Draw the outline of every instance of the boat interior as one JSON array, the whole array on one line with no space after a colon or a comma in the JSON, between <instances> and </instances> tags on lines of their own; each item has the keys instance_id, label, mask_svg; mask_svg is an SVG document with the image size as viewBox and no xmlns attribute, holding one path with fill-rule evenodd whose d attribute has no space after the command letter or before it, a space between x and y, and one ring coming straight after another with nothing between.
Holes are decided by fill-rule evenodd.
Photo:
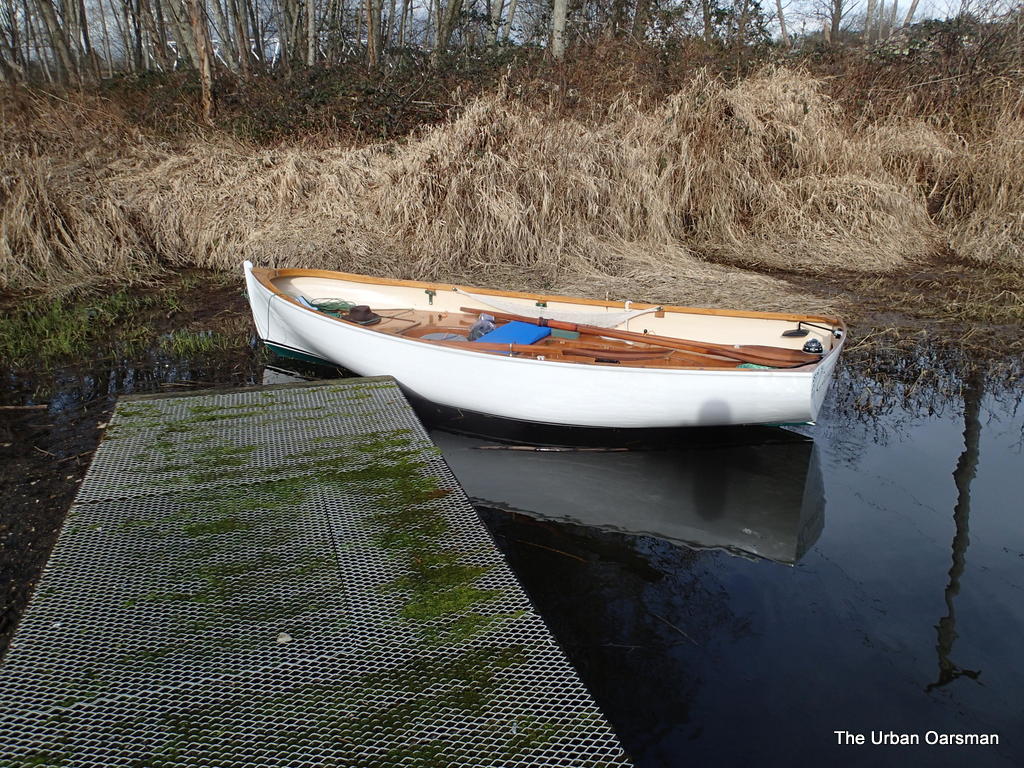
<instances>
[{"instance_id":1,"label":"boat interior","mask_svg":"<svg viewBox=\"0 0 1024 768\"><path fill-rule=\"evenodd\" d=\"M254 276L273 291L307 310L380 333L486 354L593 365L705 370L710 369L812 369L838 342L845 330L840 321L824 317L728 311L534 295L406 281L385 280L314 270L254 270Z\"/></svg>"}]
</instances>

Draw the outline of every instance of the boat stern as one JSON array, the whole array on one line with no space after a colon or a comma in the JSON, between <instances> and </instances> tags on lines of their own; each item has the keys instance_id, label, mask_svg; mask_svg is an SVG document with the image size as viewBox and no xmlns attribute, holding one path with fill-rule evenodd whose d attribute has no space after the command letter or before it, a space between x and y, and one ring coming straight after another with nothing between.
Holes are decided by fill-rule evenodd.
<instances>
[{"instance_id":1,"label":"boat stern","mask_svg":"<svg viewBox=\"0 0 1024 768\"><path fill-rule=\"evenodd\" d=\"M811 387L811 421L816 420L833 378L834 373L845 339L845 332L838 340L835 345L822 360L814 371Z\"/></svg>"}]
</instances>

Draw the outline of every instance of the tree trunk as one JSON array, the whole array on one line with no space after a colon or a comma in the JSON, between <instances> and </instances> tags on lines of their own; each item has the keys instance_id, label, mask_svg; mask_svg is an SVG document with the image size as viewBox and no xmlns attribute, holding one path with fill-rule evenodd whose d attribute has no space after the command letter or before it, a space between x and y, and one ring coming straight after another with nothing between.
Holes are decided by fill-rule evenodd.
<instances>
[{"instance_id":1,"label":"tree trunk","mask_svg":"<svg viewBox=\"0 0 1024 768\"><path fill-rule=\"evenodd\" d=\"M147 0L139 0L140 8L140 15L151 44L152 54L155 59L158 66L166 72L169 68L166 47L161 41L161 35L158 29L156 21Z\"/></svg>"},{"instance_id":2,"label":"tree trunk","mask_svg":"<svg viewBox=\"0 0 1024 768\"><path fill-rule=\"evenodd\" d=\"M379 32L381 20L381 3L376 0L365 0L367 40L367 63L370 69L377 69L379 62Z\"/></svg>"},{"instance_id":3,"label":"tree trunk","mask_svg":"<svg viewBox=\"0 0 1024 768\"><path fill-rule=\"evenodd\" d=\"M53 6L49 0L37 0L37 6L45 24L50 38L51 48L58 59L61 69L65 73L65 77L72 80L77 80L79 76L78 70L70 49L64 30L58 21Z\"/></svg>"},{"instance_id":4,"label":"tree trunk","mask_svg":"<svg viewBox=\"0 0 1024 768\"><path fill-rule=\"evenodd\" d=\"M869 42L873 42L875 38L875 28L876 16L877 0L867 0L865 19L864 38Z\"/></svg>"},{"instance_id":5,"label":"tree trunk","mask_svg":"<svg viewBox=\"0 0 1024 768\"><path fill-rule=\"evenodd\" d=\"M144 58L143 37L143 26L140 8L141 0L137 0L133 3L129 0L123 0L123 6L125 10L125 21L126 29L133 34L133 58L135 71L141 71L147 65ZM131 15L129 20L129 11Z\"/></svg>"},{"instance_id":6,"label":"tree trunk","mask_svg":"<svg viewBox=\"0 0 1024 768\"><path fill-rule=\"evenodd\" d=\"M154 19L157 34L157 38L154 42L154 46L159 48L162 53L158 55L158 61L166 61L168 56L168 43L166 24L163 12L162 4L162 0L152 0L147 5Z\"/></svg>"},{"instance_id":7,"label":"tree trunk","mask_svg":"<svg viewBox=\"0 0 1024 768\"><path fill-rule=\"evenodd\" d=\"M325 61L332 65L338 60L339 42L342 38L340 31L339 0L327 0L327 5L321 23L321 27L325 40Z\"/></svg>"},{"instance_id":8,"label":"tree trunk","mask_svg":"<svg viewBox=\"0 0 1024 768\"><path fill-rule=\"evenodd\" d=\"M22 0L22 9L26 24L26 30L29 44L36 60L40 63L47 81L52 84L54 80L49 61L40 43L40 34L35 23L33 21L33 15L28 4L28 0Z\"/></svg>"},{"instance_id":9,"label":"tree trunk","mask_svg":"<svg viewBox=\"0 0 1024 768\"><path fill-rule=\"evenodd\" d=\"M411 0L402 0L402 6L398 32L398 43L399 47L404 47L406 40L406 32L412 4Z\"/></svg>"},{"instance_id":10,"label":"tree trunk","mask_svg":"<svg viewBox=\"0 0 1024 768\"><path fill-rule=\"evenodd\" d=\"M710 44L714 38L714 31L712 23L711 4L711 0L701 0L701 4L703 27L703 36L705 43Z\"/></svg>"},{"instance_id":11,"label":"tree trunk","mask_svg":"<svg viewBox=\"0 0 1024 768\"><path fill-rule=\"evenodd\" d=\"M632 27L632 35L634 39L641 40L645 38L650 12L650 8L651 0L637 0Z\"/></svg>"},{"instance_id":12,"label":"tree trunk","mask_svg":"<svg viewBox=\"0 0 1024 768\"><path fill-rule=\"evenodd\" d=\"M738 49L742 48L745 42L746 29L749 22L750 12L750 4L751 0L741 0L742 3L737 24L736 38L733 45Z\"/></svg>"},{"instance_id":13,"label":"tree trunk","mask_svg":"<svg viewBox=\"0 0 1024 768\"><path fill-rule=\"evenodd\" d=\"M25 74L24 70L18 62L17 48L8 39L6 33L0 30L0 74L6 82L13 83L22 82L25 78Z\"/></svg>"},{"instance_id":14,"label":"tree trunk","mask_svg":"<svg viewBox=\"0 0 1024 768\"><path fill-rule=\"evenodd\" d=\"M90 66L93 76L97 82L100 78L100 68L98 58L92 46L88 26L88 20L84 0L77 0L78 8L79 30L82 46L83 53Z\"/></svg>"},{"instance_id":15,"label":"tree trunk","mask_svg":"<svg viewBox=\"0 0 1024 768\"><path fill-rule=\"evenodd\" d=\"M449 0L444 7L440 7L440 0L437 0L436 27L436 36L433 61L436 65L443 54L447 51L456 22L460 16L464 0Z\"/></svg>"},{"instance_id":16,"label":"tree trunk","mask_svg":"<svg viewBox=\"0 0 1024 768\"><path fill-rule=\"evenodd\" d=\"M626 27L627 7L627 0L612 0L605 23L605 33L608 37L617 38L623 35Z\"/></svg>"},{"instance_id":17,"label":"tree trunk","mask_svg":"<svg viewBox=\"0 0 1024 768\"><path fill-rule=\"evenodd\" d=\"M776 6L778 18L780 26L782 42L784 46L789 47L791 43L787 29L782 4L782 0L776 0Z\"/></svg>"},{"instance_id":18,"label":"tree trunk","mask_svg":"<svg viewBox=\"0 0 1024 768\"><path fill-rule=\"evenodd\" d=\"M13 5L13 0L4 0L4 14L6 21L7 30L0 29L0 71L6 80L12 83L21 82L26 79L25 62L29 60L21 55L21 45L18 33L17 12Z\"/></svg>"},{"instance_id":19,"label":"tree trunk","mask_svg":"<svg viewBox=\"0 0 1024 768\"><path fill-rule=\"evenodd\" d=\"M210 0L210 4L213 9L213 14L215 18L215 30L220 39L221 47L228 55L221 57L231 71L237 73L237 57L230 56L230 50L233 46L231 38L231 31L223 8L219 0Z\"/></svg>"},{"instance_id":20,"label":"tree trunk","mask_svg":"<svg viewBox=\"0 0 1024 768\"><path fill-rule=\"evenodd\" d=\"M289 35L288 20L285 5L285 0L272 0L272 11L276 7L278 11L277 31L279 63L286 72L290 69L289 52Z\"/></svg>"},{"instance_id":21,"label":"tree trunk","mask_svg":"<svg viewBox=\"0 0 1024 768\"><path fill-rule=\"evenodd\" d=\"M911 0L911 3L902 25L903 26L909 26L912 22L914 16L920 0Z\"/></svg>"},{"instance_id":22,"label":"tree trunk","mask_svg":"<svg viewBox=\"0 0 1024 768\"><path fill-rule=\"evenodd\" d=\"M108 77L113 77L113 67L112 56L109 32L106 17L106 11L104 7L103 0L97 0L98 6L104 45L104 54L107 66Z\"/></svg>"},{"instance_id":23,"label":"tree trunk","mask_svg":"<svg viewBox=\"0 0 1024 768\"><path fill-rule=\"evenodd\" d=\"M389 0L389 12L385 23L383 23L381 31L381 51L384 52L393 44L393 37L395 29L395 18L397 10L397 0Z\"/></svg>"},{"instance_id":24,"label":"tree trunk","mask_svg":"<svg viewBox=\"0 0 1024 768\"><path fill-rule=\"evenodd\" d=\"M171 17L176 44L178 58L182 60L187 64L198 69L199 65L198 53L192 32L185 22L184 15L184 10L179 4L180 0L169 0L167 8Z\"/></svg>"},{"instance_id":25,"label":"tree trunk","mask_svg":"<svg viewBox=\"0 0 1024 768\"><path fill-rule=\"evenodd\" d=\"M119 14L113 0L110 0L110 9L114 24L115 29L122 43L124 59L122 66L128 71L133 71L132 59L129 52L130 40L127 30L127 12L123 3L121 7L122 13Z\"/></svg>"},{"instance_id":26,"label":"tree trunk","mask_svg":"<svg viewBox=\"0 0 1024 768\"><path fill-rule=\"evenodd\" d=\"M496 44L501 23L501 15L503 8L504 0L490 0L490 6L488 16L488 26L485 40L487 47L492 47Z\"/></svg>"},{"instance_id":27,"label":"tree trunk","mask_svg":"<svg viewBox=\"0 0 1024 768\"><path fill-rule=\"evenodd\" d=\"M251 25L252 46L256 52L255 57L262 65L265 61L266 29L266 23L261 24L261 20L258 9L253 0L238 0L239 4L244 4L246 9L245 13Z\"/></svg>"},{"instance_id":28,"label":"tree trunk","mask_svg":"<svg viewBox=\"0 0 1024 768\"><path fill-rule=\"evenodd\" d=\"M831 15L829 27L828 41L835 44L839 39L840 27L844 11L843 4L843 0L832 0L831 5Z\"/></svg>"},{"instance_id":29,"label":"tree trunk","mask_svg":"<svg viewBox=\"0 0 1024 768\"><path fill-rule=\"evenodd\" d=\"M305 8L306 14L306 43L307 41L305 62L307 67L311 67L315 64L316 48L315 0L306 0Z\"/></svg>"},{"instance_id":30,"label":"tree trunk","mask_svg":"<svg viewBox=\"0 0 1024 768\"><path fill-rule=\"evenodd\" d=\"M305 60L304 41L304 28L302 24L302 0L284 0L287 11L288 26L289 52L290 60L294 62L300 62Z\"/></svg>"},{"instance_id":31,"label":"tree trunk","mask_svg":"<svg viewBox=\"0 0 1024 768\"><path fill-rule=\"evenodd\" d=\"M250 46L245 17L245 4L236 0L230 0L230 10L235 30L237 60L239 71L242 77L247 78L250 73Z\"/></svg>"},{"instance_id":32,"label":"tree trunk","mask_svg":"<svg viewBox=\"0 0 1024 768\"><path fill-rule=\"evenodd\" d=\"M192 31L197 52L198 71L201 87L201 103L204 121L209 125L213 125L212 117L213 113L212 78L209 51L209 43L206 31L205 20L198 0L189 0L189 13Z\"/></svg>"},{"instance_id":33,"label":"tree trunk","mask_svg":"<svg viewBox=\"0 0 1024 768\"><path fill-rule=\"evenodd\" d=\"M508 41L510 38L513 22L518 4L518 0L511 0L509 7L508 13L501 36L503 40Z\"/></svg>"},{"instance_id":34,"label":"tree trunk","mask_svg":"<svg viewBox=\"0 0 1024 768\"><path fill-rule=\"evenodd\" d=\"M565 50L565 32L567 12L567 0L553 0L551 42L551 50L552 56L556 59L563 59Z\"/></svg>"}]
</instances>

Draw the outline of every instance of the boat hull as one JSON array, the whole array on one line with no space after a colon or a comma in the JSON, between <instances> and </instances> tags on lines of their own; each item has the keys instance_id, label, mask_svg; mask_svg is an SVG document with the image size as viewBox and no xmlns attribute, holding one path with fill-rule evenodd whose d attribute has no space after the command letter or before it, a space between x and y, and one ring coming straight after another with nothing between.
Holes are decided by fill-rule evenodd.
<instances>
[{"instance_id":1,"label":"boat hull","mask_svg":"<svg viewBox=\"0 0 1024 768\"><path fill-rule=\"evenodd\" d=\"M423 343L414 339L384 334L308 310L274 292L255 278L246 264L247 293L259 335L267 343L297 354L325 360L364 376L391 375L413 395L447 407L460 408L497 417L560 425L638 429L646 428L799 423L814 419L825 395L839 351L838 345L812 370L755 370L743 369L691 370L589 365L493 355Z\"/></svg>"}]
</instances>

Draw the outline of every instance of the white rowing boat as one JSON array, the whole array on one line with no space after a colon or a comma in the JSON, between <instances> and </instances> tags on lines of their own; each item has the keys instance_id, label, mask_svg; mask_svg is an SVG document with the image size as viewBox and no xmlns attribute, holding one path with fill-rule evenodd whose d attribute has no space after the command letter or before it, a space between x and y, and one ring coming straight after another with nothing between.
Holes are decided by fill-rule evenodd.
<instances>
[{"instance_id":1,"label":"white rowing boat","mask_svg":"<svg viewBox=\"0 0 1024 768\"><path fill-rule=\"evenodd\" d=\"M244 266L249 301L260 338L278 353L340 365L360 375L391 375L410 393L443 406L509 419L569 426L633 428L795 423L814 420L822 403L845 338L845 325L833 317L731 311L527 294L307 269L258 269L247 261ZM473 341L468 340L490 326L494 329ZM489 326L482 315L496 318Z\"/></svg>"}]
</instances>

